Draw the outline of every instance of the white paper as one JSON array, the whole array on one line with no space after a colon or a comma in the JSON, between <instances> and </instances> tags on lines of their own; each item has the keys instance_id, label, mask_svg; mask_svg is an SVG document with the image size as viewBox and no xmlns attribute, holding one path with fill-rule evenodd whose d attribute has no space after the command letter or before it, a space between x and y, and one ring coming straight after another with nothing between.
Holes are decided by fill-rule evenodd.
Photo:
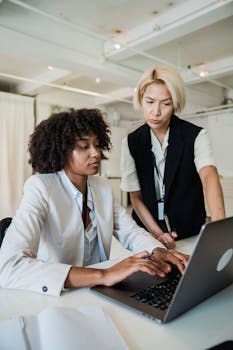
<instances>
[{"instance_id":1,"label":"white paper","mask_svg":"<svg viewBox=\"0 0 233 350\"><path fill-rule=\"evenodd\" d=\"M17 319L0 322L0 350L27 350L27 339L33 350L62 350L66 349L73 350L120 350L128 350L128 348L109 316L99 306L78 308L78 310L70 308L48 308L39 313L37 316L28 316L24 317L24 330L21 322ZM6 346L2 348L2 341L1 332L6 334L6 330L8 334ZM13 340L11 334L15 334ZM24 333L26 329L26 338Z\"/></svg>"},{"instance_id":2,"label":"white paper","mask_svg":"<svg viewBox=\"0 0 233 350\"><path fill-rule=\"evenodd\" d=\"M25 339L24 326L23 321L21 317L19 317L9 320L4 320L0 322L0 349L3 350L27 350L27 342Z\"/></svg>"}]
</instances>

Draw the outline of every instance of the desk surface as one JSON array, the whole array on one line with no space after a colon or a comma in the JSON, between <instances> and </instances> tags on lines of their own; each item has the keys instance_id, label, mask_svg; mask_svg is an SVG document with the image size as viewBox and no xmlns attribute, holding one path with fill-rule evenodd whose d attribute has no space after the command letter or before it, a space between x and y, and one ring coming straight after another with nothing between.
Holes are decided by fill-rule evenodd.
<instances>
[{"instance_id":1,"label":"desk surface","mask_svg":"<svg viewBox=\"0 0 233 350\"><path fill-rule=\"evenodd\" d=\"M88 288L79 289L67 291L60 297L56 297L46 296L30 292L12 290L0 289L0 319L7 319L17 315L29 315L37 313L49 306L60 306L77 308L81 306L90 305L101 305L110 316L131 350L136 350L153 349L202 350L206 349L216 344L228 339L233 339L233 285L230 286L182 315L168 324L160 324L141 315L133 310L128 309L115 302L96 294ZM190 238L184 241L179 241L176 248L184 252L191 253L195 240L194 238ZM116 241L114 241L111 259L128 254L119 245Z\"/></svg>"}]
</instances>

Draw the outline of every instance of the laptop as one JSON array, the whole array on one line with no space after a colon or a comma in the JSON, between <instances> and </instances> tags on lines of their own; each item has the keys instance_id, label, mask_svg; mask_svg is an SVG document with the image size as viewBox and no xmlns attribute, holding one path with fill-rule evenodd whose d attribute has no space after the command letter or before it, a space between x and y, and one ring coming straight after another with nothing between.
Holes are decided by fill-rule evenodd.
<instances>
[{"instance_id":1,"label":"laptop","mask_svg":"<svg viewBox=\"0 0 233 350\"><path fill-rule=\"evenodd\" d=\"M206 223L201 229L193 252L189 260L187 267L182 275L174 268L172 272L165 278L155 277L142 272L138 272L121 282L111 287L97 286L90 288L94 291L112 299L133 309L154 320L165 323L170 321L224 288L233 283L233 216L222 220Z\"/></svg>"}]
</instances>

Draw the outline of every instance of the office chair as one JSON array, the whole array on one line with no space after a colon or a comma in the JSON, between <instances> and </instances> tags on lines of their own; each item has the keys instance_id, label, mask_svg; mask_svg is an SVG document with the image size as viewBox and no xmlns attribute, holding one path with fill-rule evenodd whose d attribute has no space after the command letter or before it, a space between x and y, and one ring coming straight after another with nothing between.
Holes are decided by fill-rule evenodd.
<instances>
[{"instance_id":1,"label":"office chair","mask_svg":"<svg viewBox=\"0 0 233 350\"><path fill-rule=\"evenodd\" d=\"M12 220L12 218L8 217L6 218L5 218L1 220L0 221L0 246L1 246L6 230L10 224Z\"/></svg>"}]
</instances>

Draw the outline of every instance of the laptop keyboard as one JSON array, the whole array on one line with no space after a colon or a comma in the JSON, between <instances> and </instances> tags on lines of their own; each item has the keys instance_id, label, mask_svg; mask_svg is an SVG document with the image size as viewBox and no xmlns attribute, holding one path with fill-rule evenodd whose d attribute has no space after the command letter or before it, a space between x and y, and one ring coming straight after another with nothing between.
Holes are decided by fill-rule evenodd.
<instances>
[{"instance_id":1,"label":"laptop keyboard","mask_svg":"<svg viewBox=\"0 0 233 350\"><path fill-rule=\"evenodd\" d=\"M131 296L140 302L145 303L159 309L164 310L168 308L169 306L177 286L181 277L181 274L178 268L173 268L173 269L167 276L166 281L163 282L158 284L153 285Z\"/></svg>"}]
</instances>

